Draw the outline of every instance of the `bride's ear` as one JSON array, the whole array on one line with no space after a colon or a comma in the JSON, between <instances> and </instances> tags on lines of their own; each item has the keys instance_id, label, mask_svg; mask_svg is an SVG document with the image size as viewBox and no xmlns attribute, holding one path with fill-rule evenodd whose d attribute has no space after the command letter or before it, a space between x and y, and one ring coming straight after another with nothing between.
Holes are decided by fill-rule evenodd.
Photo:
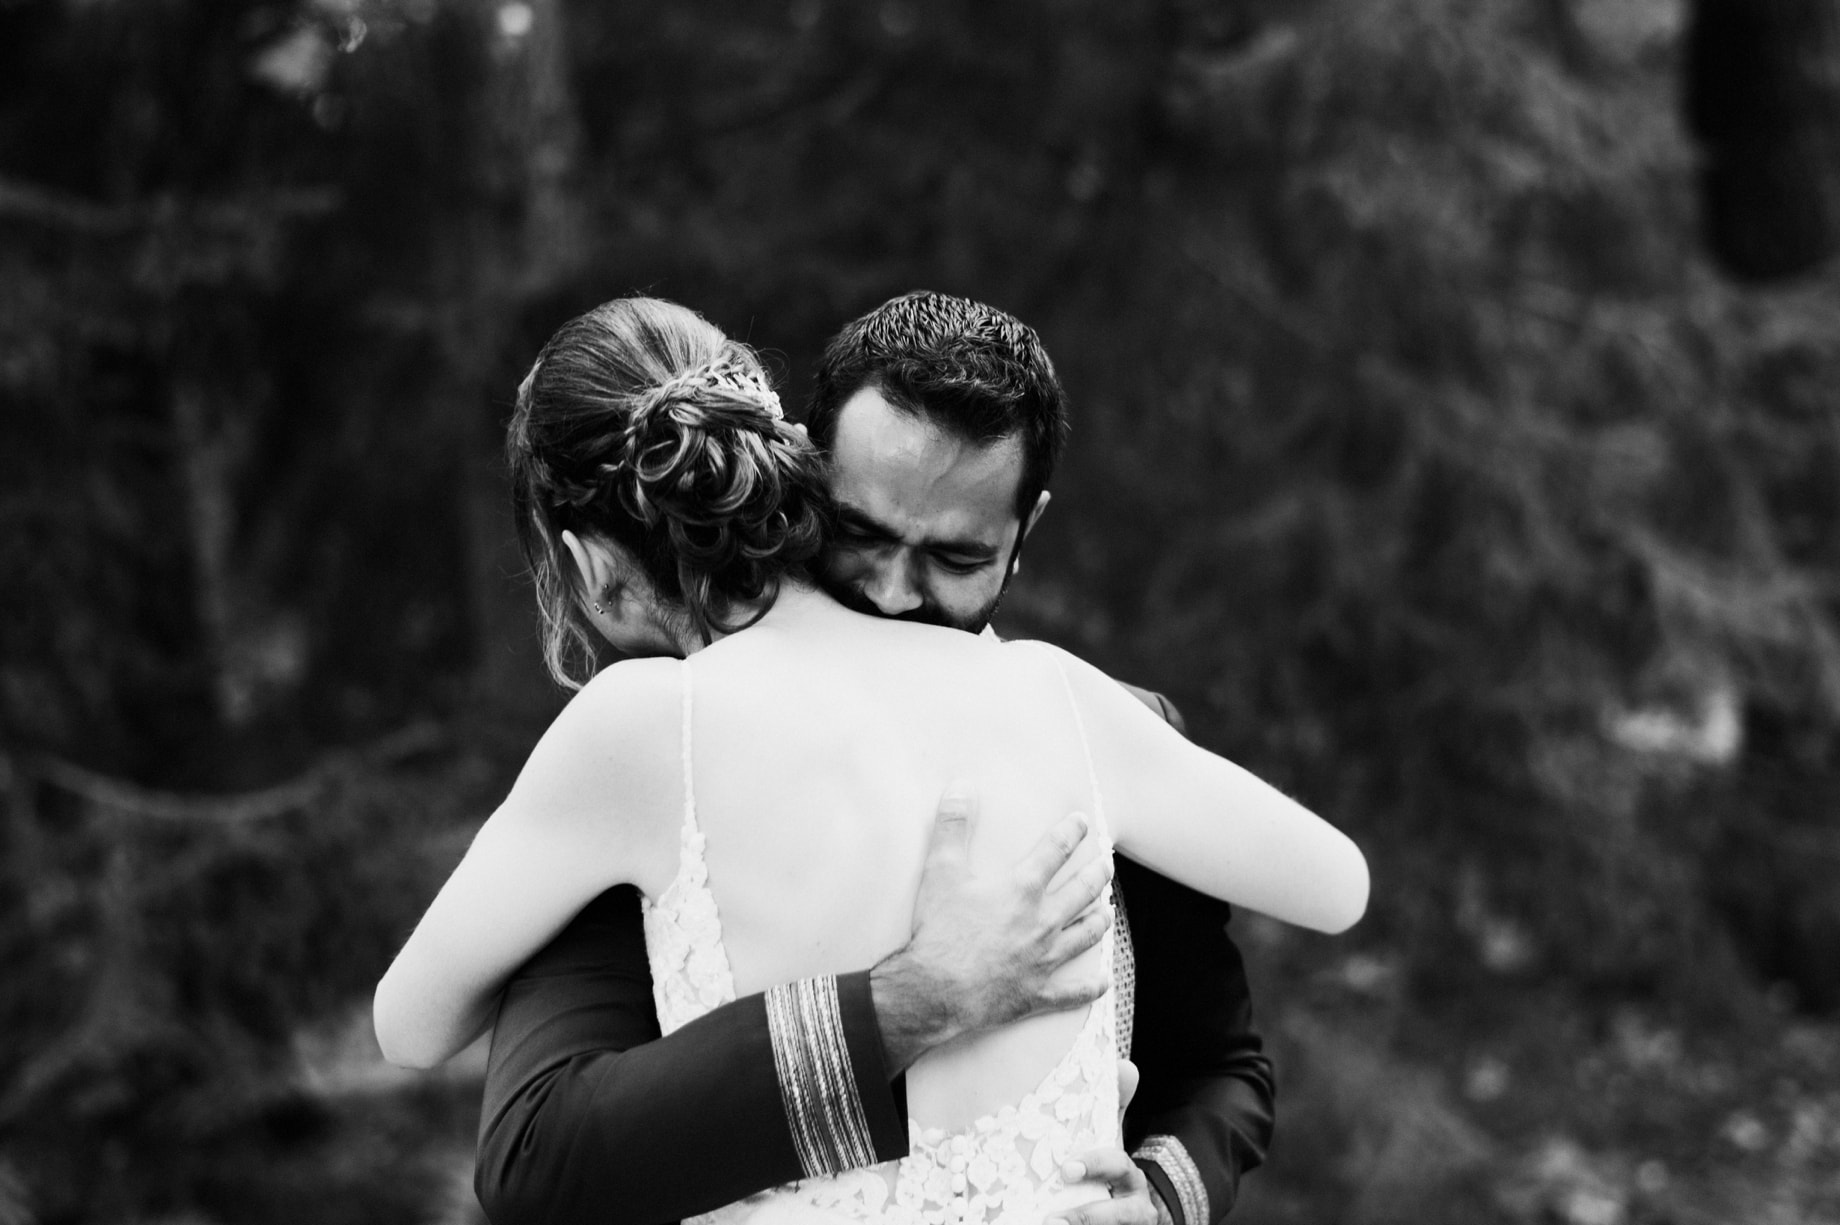
<instances>
[{"instance_id":1,"label":"bride's ear","mask_svg":"<svg viewBox=\"0 0 1840 1225\"><path fill-rule=\"evenodd\" d=\"M606 601L619 580L620 568L616 554L618 547L593 536L584 539L566 528L561 534L561 540L574 562L579 593L584 602L591 604Z\"/></svg>"}]
</instances>

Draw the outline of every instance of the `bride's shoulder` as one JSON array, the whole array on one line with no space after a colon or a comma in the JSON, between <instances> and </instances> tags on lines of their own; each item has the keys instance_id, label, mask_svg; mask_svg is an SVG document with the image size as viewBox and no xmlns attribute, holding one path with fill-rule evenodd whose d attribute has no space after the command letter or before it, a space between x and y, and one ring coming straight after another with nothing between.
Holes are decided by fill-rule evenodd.
<instances>
[{"instance_id":1,"label":"bride's shoulder","mask_svg":"<svg viewBox=\"0 0 1840 1225\"><path fill-rule=\"evenodd\" d=\"M675 712L681 689L673 660L615 664L593 677L561 710L534 747L504 806L521 820L550 829L574 829L584 838L604 841L610 797L618 797L622 828L641 835L651 828L642 818L653 812L670 813L677 778L664 764L675 760L679 721L664 712Z\"/></svg>"},{"instance_id":2,"label":"bride's shoulder","mask_svg":"<svg viewBox=\"0 0 1840 1225\"><path fill-rule=\"evenodd\" d=\"M1032 639L1010 639L994 645L1002 654L1012 676L1026 679L1028 684L1038 692L1051 693L1063 702L1069 693L1076 695L1083 705L1094 677L1103 678L1103 674L1063 647L1045 641Z\"/></svg>"},{"instance_id":3,"label":"bride's shoulder","mask_svg":"<svg viewBox=\"0 0 1840 1225\"><path fill-rule=\"evenodd\" d=\"M668 698L675 701L680 694L684 661L674 657L660 656L621 660L598 670L583 686L571 701L571 705L585 701L590 704L643 702Z\"/></svg>"},{"instance_id":4,"label":"bride's shoulder","mask_svg":"<svg viewBox=\"0 0 1840 1225\"><path fill-rule=\"evenodd\" d=\"M552 723L548 737L580 749L597 749L597 756L611 755L647 760L656 741L677 736L678 723L674 716L682 697L682 662L671 657L624 660L600 670L571 698Z\"/></svg>"},{"instance_id":5,"label":"bride's shoulder","mask_svg":"<svg viewBox=\"0 0 1840 1225\"><path fill-rule=\"evenodd\" d=\"M1125 685L1074 653L1054 644L1038 640L1017 639L1004 641L1001 645L1015 658L1024 660L1042 676L1056 674L1084 709L1130 709L1144 702L1134 689Z\"/></svg>"},{"instance_id":6,"label":"bride's shoulder","mask_svg":"<svg viewBox=\"0 0 1840 1225\"><path fill-rule=\"evenodd\" d=\"M995 644L1010 659L1038 669L1066 672L1089 669L1085 663L1066 649L1044 640L1019 638L999 640L992 638L986 640Z\"/></svg>"},{"instance_id":7,"label":"bride's shoulder","mask_svg":"<svg viewBox=\"0 0 1840 1225\"><path fill-rule=\"evenodd\" d=\"M604 725L610 720L651 724L667 711L675 710L682 699L684 661L670 657L651 657L622 660L601 669L577 692L564 709L563 715Z\"/></svg>"}]
</instances>

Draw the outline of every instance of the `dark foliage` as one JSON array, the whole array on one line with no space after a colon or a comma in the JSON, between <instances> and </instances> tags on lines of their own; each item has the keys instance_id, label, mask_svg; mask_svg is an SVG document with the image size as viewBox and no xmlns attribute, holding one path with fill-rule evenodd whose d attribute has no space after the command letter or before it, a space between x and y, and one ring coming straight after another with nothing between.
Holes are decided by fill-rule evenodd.
<instances>
[{"instance_id":1,"label":"dark foliage","mask_svg":"<svg viewBox=\"0 0 1840 1225\"><path fill-rule=\"evenodd\" d=\"M1721 266L1762 277L1832 246L1831 148L1747 143L1743 105L1702 82L1682 127L1683 69L1707 48L1661 0L1237 0L659 4L473 0L0 0L0 929L0 1222L458 1218L470 1108L465 1080L409 1087L377 1070L361 1017L372 981L552 707L510 547L495 450L517 378L553 326L633 288L681 299L776 358L796 402L824 339L844 318L917 285L987 298L1038 327L1075 402L1075 433L1004 628L1053 638L1177 699L1196 733L1353 831L1376 865L1371 917L1335 946L1240 920L1285 1084L1279 1151L1238 1213L1247 1220L1794 1220L1836 1212L1840 1058L1834 786L1840 695L1837 297L1824 273L1769 293L1730 284L1697 247L1710 223ZM1804 227L1755 206L1785 200L1764 167L1721 196L1737 146L1824 191ZM1811 42L1785 90L1832 76Z\"/></svg>"}]
</instances>

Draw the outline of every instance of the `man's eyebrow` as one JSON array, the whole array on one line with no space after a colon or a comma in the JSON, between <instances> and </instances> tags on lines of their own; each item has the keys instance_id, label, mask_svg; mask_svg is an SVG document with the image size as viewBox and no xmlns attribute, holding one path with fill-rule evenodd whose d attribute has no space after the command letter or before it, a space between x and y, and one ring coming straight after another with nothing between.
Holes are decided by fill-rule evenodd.
<instances>
[{"instance_id":1,"label":"man's eyebrow","mask_svg":"<svg viewBox=\"0 0 1840 1225\"><path fill-rule=\"evenodd\" d=\"M861 509L845 503L838 503L837 508L838 522L857 534L897 543L904 543L903 537L894 529ZM919 545L929 551L946 553L984 560L995 557L999 551L996 547L974 538L956 539L926 538Z\"/></svg>"},{"instance_id":2,"label":"man's eyebrow","mask_svg":"<svg viewBox=\"0 0 1840 1225\"><path fill-rule=\"evenodd\" d=\"M982 561L994 558L997 554L997 548L980 541L974 540L930 539L924 542L924 547L935 553L945 553Z\"/></svg>"},{"instance_id":3,"label":"man's eyebrow","mask_svg":"<svg viewBox=\"0 0 1840 1225\"><path fill-rule=\"evenodd\" d=\"M865 512L846 504L839 503L837 507L838 521L860 535L866 535L898 542L900 537L892 528L878 521Z\"/></svg>"}]
</instances>

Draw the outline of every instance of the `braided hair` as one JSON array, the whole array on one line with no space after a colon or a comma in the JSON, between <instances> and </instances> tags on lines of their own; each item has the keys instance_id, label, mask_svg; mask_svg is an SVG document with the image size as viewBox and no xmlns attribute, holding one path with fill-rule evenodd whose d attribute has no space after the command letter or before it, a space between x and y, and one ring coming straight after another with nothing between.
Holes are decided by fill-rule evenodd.
<instances>
[{"instance_id":1,"label":"braided hair","mask_svg":"<svg viewBox=\"0 0 1840 1225\"><path fill-rule=\"evenodd\" d=\"M1052 478L1069 431L1066 395L1037 333L1008 312L963 297L923 290L899 295L846 325L828 345L816 371L816 383L806 421L813 442L828 453L833 447L841 406L864 387L874 387L898 410L926 420L969 442L986 445L1014 436L1022 442L1023 468L1015 502L1018 516L1025 519Z\"/></svg>"},{"instance_id":2,"label":"braided hair","mask_svg":"<svg viewBox=\"0 0 1840 1225\"><path fill-rule=\"evenodd\" d=\"M566 323L550 338L520 387L506 442L519 540L534 576L548 669L561 684L576 689L591 671L596 635L580 610L575 572L560 539L564 530L613 540L632 554L663 601L705 642L751 623L769 606L784 576L804 574L825 540L830 505L820 457L803 435L784 421L777 398L755 354L689 309L660 299L633 297L608 302Z\"/></svg>"}]
</instances>

